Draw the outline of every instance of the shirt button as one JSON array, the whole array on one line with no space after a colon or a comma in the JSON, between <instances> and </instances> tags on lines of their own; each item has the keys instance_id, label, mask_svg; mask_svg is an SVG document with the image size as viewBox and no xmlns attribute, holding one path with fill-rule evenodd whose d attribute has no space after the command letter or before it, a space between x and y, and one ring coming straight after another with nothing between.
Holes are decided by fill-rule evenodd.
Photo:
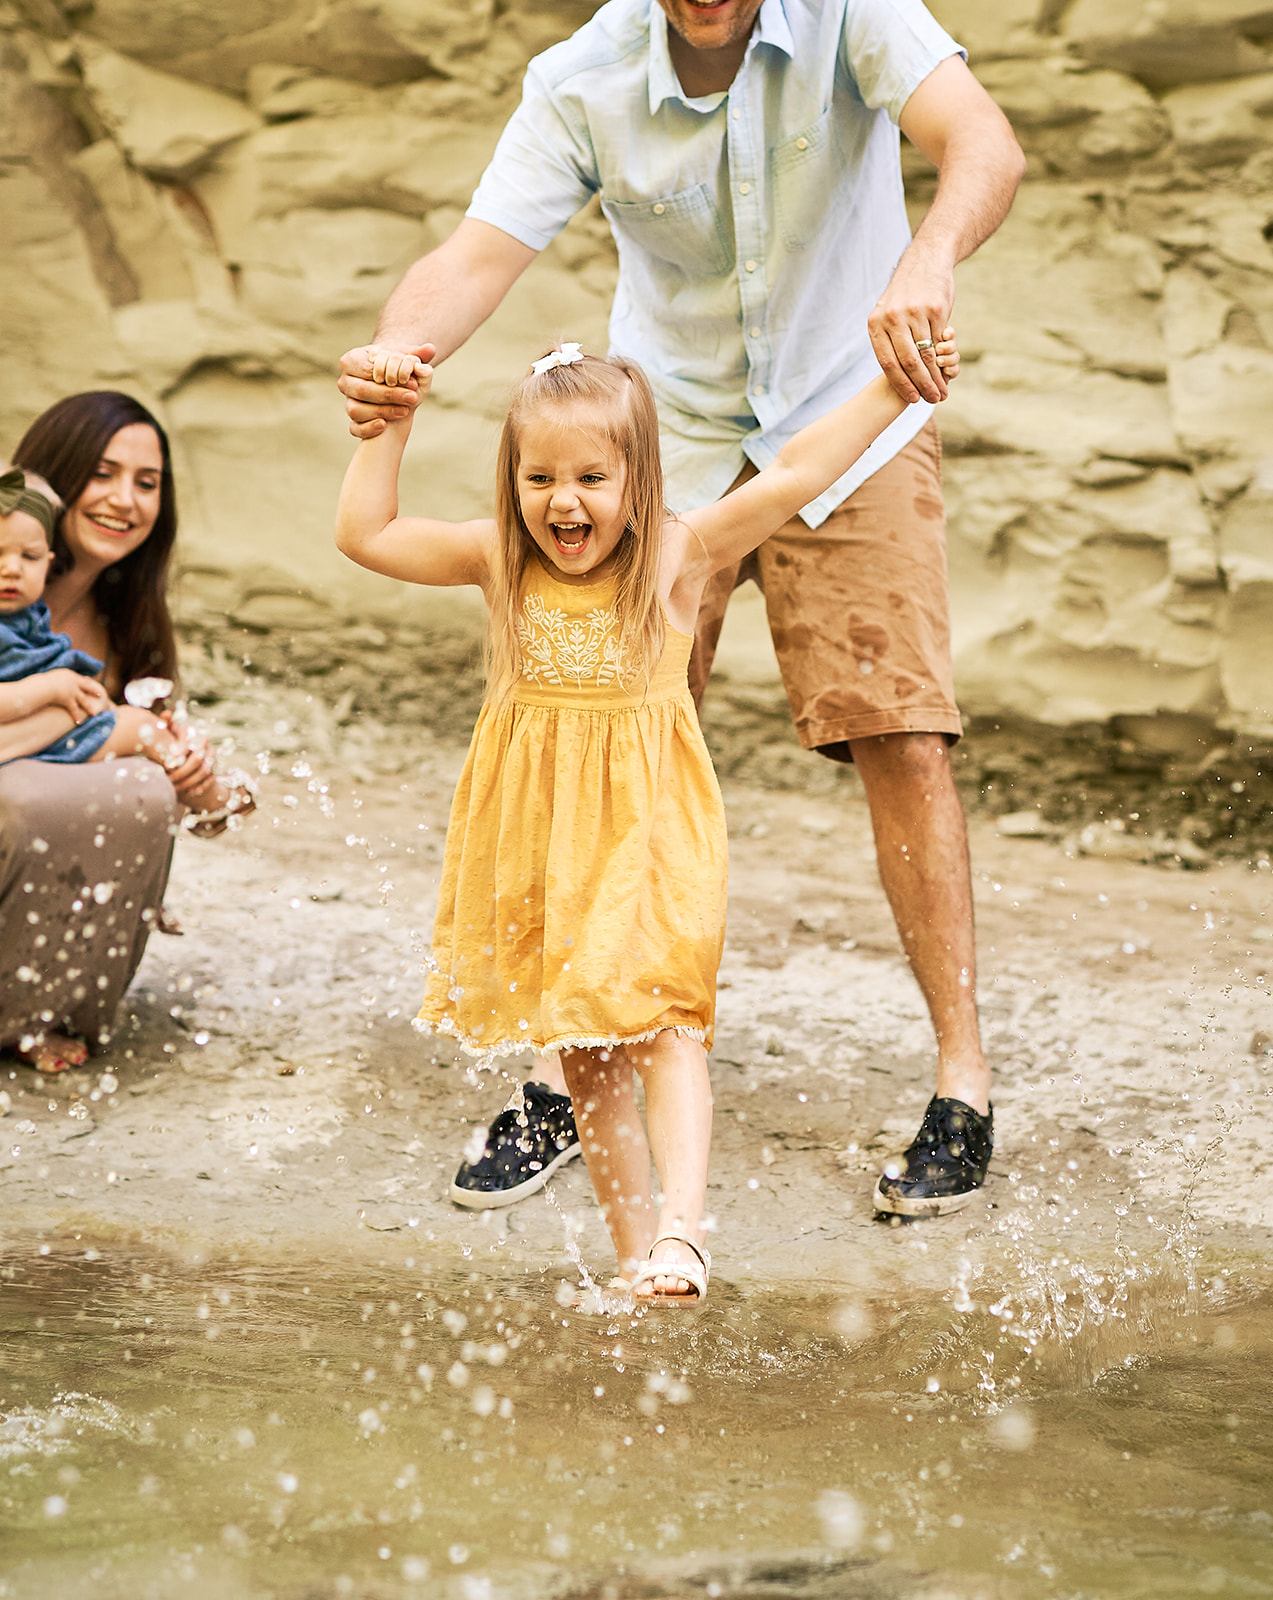
<instances>
[{"instance_id":1,"label":"shirt button","mask_svg":"<svg viewBox=\"0 0 1273 1600\"><path fill-rule=\"evenodd\" d=\"M751 187L749 183L741 183L738 192L742 195L746 196L750 193Z\"/></svg>"},{"instance_id":2,"label":"shirt button","mask_svg":"<svg viewBox=\"0 0 1273 1600\"><path fill-rule=\"evenodd\" d=\"M808 140L802 136L795 140L796 148L803 151L808 148Z\"/></svg>"},{"instance_id":3,"label":"shirt button","mask_svg":"<svg viewBox=\"0 0 1273 1600\"><path fill-rule=\"evenodd\" d=\"M749 336L754 339L760 338L762 329L758 326L753 326L749 331Z\"/></svg>"},{"instance_id":4,"label":"shirt button","mask_svg":"<svg viewBox=\"0 0 1273 1600\"><path fill-rule=\"evenodd\" d=\"M652 207L654 215L663 215L666 209L663 203L657 203Z\"/></svg>"},{"instance_id":5,"label":"shirt button","mask_svg":"<svg viewBox=\"0 0 1273 1600\"><path fill-rule=\"evenodd\" d=\"M756 262L753 260L749 260L744 263L745 272L751 273L755 271L756 267Z\"/></svg>"},{"instance_id":6,"label":"shirt button","mask_svg":"<svg viewBox=\"0 0 1273 1600\"><path fill-rule=\"evenodd\" d=\"M741 120L741 111L735 109L732 114L732 120Z\"/></svg>"},{"instance_id":7,"label":"shirt button","mask_svg":"<svg viewBox=\"0 0 1273 1600\"><path fill-rule=\"evenodd\" d=\"M753 393L758 396L763 396L765 392L765 389L763 385L755 385L753 391Z\"/></svg>"}]
</instances>

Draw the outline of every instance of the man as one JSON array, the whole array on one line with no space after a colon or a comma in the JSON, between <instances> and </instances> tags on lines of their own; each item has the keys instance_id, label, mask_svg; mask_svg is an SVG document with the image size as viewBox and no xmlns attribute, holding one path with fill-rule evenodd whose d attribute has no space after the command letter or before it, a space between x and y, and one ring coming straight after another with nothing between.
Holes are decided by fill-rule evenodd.
<instances>
[{"instance_id":1,"label":"man","mask_svg":"<svg viewBox=\"0 0 1273 1600\"><path fill-rule=\"evenodd\" d=\"M975 1002L971 888L965 828L947 752L960 730L951 676L939 446L928 406L946 393L933 351L954 306L954 268L1003 221L1025 166L1009 124L967 69L958 46L915 0L612 0L574 35L530 63L522 96L462 223L443 245L413 265L384 308L375 344L441 361L467 340L539 252L596 191L618 241L620 271L611 321L611 345L645 366L660 406L669 506L682 511L708 502L769 461L797 428L859 389L881 368L910 406L847 477L760 548L743 571L719 574L703 603L691 676L697 694L707 679L729 592L749 575L762 584L779 663L803 746L857 765L871 809L881 879L937 1032L936 1093L903 1162L885 1169L873 1196L877 1212L932 1216L964 1206L983 1182L992 1144L991 1078L981 1050ZM542 1082L493 1123L484 1153L461 1167L451 1196L469 1206L503 1205L530 1192L579 1149L556 1063L540 1063ZM355 434L368 437L418 397L374 384L367 349L345 356L340 381ZM905 216L896 127L938 167L937 196L912 241Z\"/></svg>"}]
</instances>

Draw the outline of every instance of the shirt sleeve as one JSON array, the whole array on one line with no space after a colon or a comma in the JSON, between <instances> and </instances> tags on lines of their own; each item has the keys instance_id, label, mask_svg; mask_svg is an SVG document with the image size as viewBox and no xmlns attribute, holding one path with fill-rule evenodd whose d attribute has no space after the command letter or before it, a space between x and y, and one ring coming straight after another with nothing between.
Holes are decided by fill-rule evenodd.
<instances>
[{"instance_id":1,"label":"shirt sleeve","mask_svg":"<svg viewBox=\"0 0 1273 1600\"><path fill-rule=\"evenodd\" d=\"M525 76L522 101L507 124L465 215L497 227L536 251L544 249L600 187L591 144L583 117L575 128L562 98L549 89L532 62Z\"/></svg>"},{"instance_id":2,"label":"shirt sleeve","mask_svg":"<svg viewBox=\"0 0 1273 1600\"><path fill-rule=\"evenodd\" d=\"M848 0L841 44L842 61L856 83L865 105L873 109L884 108L895 125L899 123L903 108L913 92L941 62L957 54L966 60L966 53L918 0Z\"/></svg>"}]
</instances>

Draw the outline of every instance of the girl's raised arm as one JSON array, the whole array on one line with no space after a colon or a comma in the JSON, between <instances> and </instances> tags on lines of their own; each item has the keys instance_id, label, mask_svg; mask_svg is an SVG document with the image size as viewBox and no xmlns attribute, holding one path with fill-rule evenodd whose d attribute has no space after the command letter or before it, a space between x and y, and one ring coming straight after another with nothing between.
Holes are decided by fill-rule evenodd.
<instances>
[{"instance_id":1,"label":"girl's raised arm","mask_svg":"<svg viewBox=\"0 0 1273 1600\"><path fill-rule=\"evenodd\" d=\"M693 530L702 546L709 568L713 571L741 559L836 482L907 407L882 375L853 397L800 431L785 445L771 465L719 501L686 514L680 519ZM958 354L952 330L948 328L934 349L944 377L948 382L958 374Z\"/></svg>"},{"instance_id":2,"label":"girl's raised arm","mask_svg":"<svg viewBox=\"0 0 1273 1600\"><path fill-rule=\"evenodd\" d=\"M456 523L421 517L398 516L398 476L413 417L406 418L389 424L383 433L358 445L343 482L336 511L335 537L338 548L358 564L389 577L431 586L486 585L495 543L495 524L491 519ZM432 370L416 360L413 369L378 381L405 382L414 377L427 392ZM415 359L386 353L381 357L383 365L398 361L409 364Z\"/></svg>"}]
</instances>

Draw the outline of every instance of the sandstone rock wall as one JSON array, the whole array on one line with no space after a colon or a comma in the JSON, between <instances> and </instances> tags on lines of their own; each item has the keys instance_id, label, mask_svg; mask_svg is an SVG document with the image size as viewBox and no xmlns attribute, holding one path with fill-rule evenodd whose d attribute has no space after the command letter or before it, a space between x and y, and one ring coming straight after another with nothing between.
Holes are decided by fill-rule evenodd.
<instances>
[{"instance_id":1,"label":"sandstone rock wall","mask_svg":"<svg viewBox=\"0 0 1273 1600\"><path fill-rule=\"evenodd\" d=\"M1185 741L1215 726L1266 738L1273 727L1273 10L1245 0L933 0L1023 139L1031 169L1010 221L960 273L957 318L968 365L945 416L957 670L966 707L1061 722L1121 717L1129 730ZM330 613L396 613L426 603L349 567L330 547L330 507L349 448L331 378L338 353L369 335L379 305L405 265L453 226L513 104L524 61L590 13L583 0L0 0L0 333L9 378L0 397L0 451L39 407L72 388L119 384L150 400L171 425L182 477L186 604L205 618L227 612L257 627L318 627ZM414 447L404 500L425 486L443 514L473 515L486 507L495 427L506 390L533 347L563 335L602 345L614 257L600 216L586 212L543 257L457 360L441 370L429 434ZM905 164L917 215L931 195L932 173L913 152Z\"/></svg>"}]
</instances>

